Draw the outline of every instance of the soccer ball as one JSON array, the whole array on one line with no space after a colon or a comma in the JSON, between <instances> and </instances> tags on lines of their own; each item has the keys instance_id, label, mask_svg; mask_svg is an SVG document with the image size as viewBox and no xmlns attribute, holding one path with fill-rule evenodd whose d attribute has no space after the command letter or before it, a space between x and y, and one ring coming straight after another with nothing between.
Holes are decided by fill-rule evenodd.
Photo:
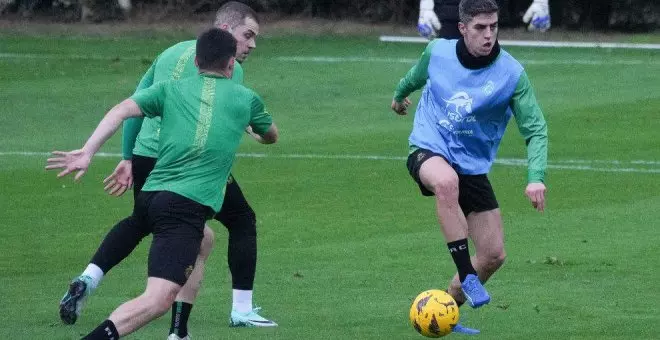
<instances>
[{"instance_id":1,"label":"soccer ball","mask_svg":"<svg viewBox=\"0 0 660 340\"><path fill-rule=\"evenodd\" d=\"M453 327L458 323L459 317L459 309L457 304L451 295L444 291L440 290L428 290L419 294L414 300L410 309L410 321L413 327L421 334L427 337L438 338L446 335L452 332Z\"/></svg>"}]
</instances>

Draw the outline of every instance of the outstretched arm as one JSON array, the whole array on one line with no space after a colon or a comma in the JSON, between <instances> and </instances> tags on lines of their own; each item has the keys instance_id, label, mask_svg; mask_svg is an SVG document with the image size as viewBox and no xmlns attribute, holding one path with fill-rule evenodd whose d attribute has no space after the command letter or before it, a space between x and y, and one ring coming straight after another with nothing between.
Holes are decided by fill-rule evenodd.
<instances>
[{"instance_id":1,"label":"outstretched arm","mask_svg":"<svg viewBox=\"0 0 660 340\"><path fill-rule=\"evenodd\" d=\"M527 146L528 168L528 185L526 189L526 194L535 208L542 212L545 206L545 194L546 188L544 183L544 179L547 166L548 140L547 131L547 126L542 112L535 97L533 89L525 72L523 72L520 77L510 105L515 117L520 132L524 138Z\"/></svg>"},{"instance_id":2,"label":"outstretched arm","mask_svg":"<svg viewBox=\"0 0 660 340\"><path fill-rule=\"evenodd\" d=\"M420 58L416 63L399 82L396 88L394 96L394 100L398 102L403 102L405 98L413 92L421 88L426 84L428 77L428 68L433 47L438 40L434 40L429 43L422 54Z\"/></svg>"},{"instance_id":3,"label":"outstretched arm","mask_svg":"<svg viewBox=\"0 0 660 340\"><path fill-rule=\"evenodd\" d=\"M417 63L415 64L399 82L396 88L393 100L391 106L392 110L401 115L407 114L407 108L411 103L407 97L413 92L421 88L426 84L428 77L428 68L433 47L438 40L433 40L428 44Z\"/></svg>"},{"instance_id":4,"label":"outstretched arm","mask_svg":"<svg viewBox=\"0 0 660 340\"><path fill-rule=\"evenodd\" d=\"M74 179L79 180L86 172L93 156L100 148L116 131L124 120L131 117L137 117L142 116L141 110L133 99L126 99L111 109L101 121L98 126L82 148L77 150L73 150L68 152L56 151L52 153L55 157L47 159L46 170L63 169L56 177L62 177L76 171Z\"/></svg>"}]
</instances>

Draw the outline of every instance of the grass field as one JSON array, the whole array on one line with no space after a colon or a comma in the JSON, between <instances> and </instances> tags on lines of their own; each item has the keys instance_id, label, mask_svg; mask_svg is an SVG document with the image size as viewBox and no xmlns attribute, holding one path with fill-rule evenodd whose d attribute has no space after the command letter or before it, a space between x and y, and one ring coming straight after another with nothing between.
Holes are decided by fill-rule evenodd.
<instances>
[{"instance_id":1,"label":"grass field","mask_svg":"<svg viewBox=\"0 0 660 340\"><path fill-rule=\"evenodd\" d=\"M268 148L245 138L233 171L259 218L259 260L254 300L281 326L275 329L231 329L227 326L231 290L226 261L226 231L215 221L213 226L218 236L202 291L189 322L194 339L421 339L408 323L408 307L416 293L432 288L445 288L454 270L436 221L433 200L421 197L406 171L404 159L413 116L398 117L388 109L395 84L421 52L423 45L378 43L374 37L291 37L261 38L256 51L244 65L247 84L261 93L281 130L281 142ZM463 310L468 325L482 329L480 339L660 339L660 242L660 51L509 48L526 67L548 121L550 141L547 212L541 216L533 210L523 195L526 177L524 144L513 123L504 139L491 176L504 216L508 257L506 264L487 285L494 301L478 311ZM122 302L140 293L145 284L148 240L106 277L75 326L61 325L56 306L69 281L83 270L106 231L131 210L131 196L118 199L105 196L100 183L118 162L118 157L98 157L81 184L59 179L43 170L47 150L76 148L83 143L107 109L132 93L137 82L156 54L178 40L174 37L39 37L0 35L0 179L1 197L0 266L0 339L76 339L91 330ZM169 325L169 314L130 336L134 339L165 339ZM101 151L119 153L120 137L115 137Z\"/></svg>"}]
</instances>

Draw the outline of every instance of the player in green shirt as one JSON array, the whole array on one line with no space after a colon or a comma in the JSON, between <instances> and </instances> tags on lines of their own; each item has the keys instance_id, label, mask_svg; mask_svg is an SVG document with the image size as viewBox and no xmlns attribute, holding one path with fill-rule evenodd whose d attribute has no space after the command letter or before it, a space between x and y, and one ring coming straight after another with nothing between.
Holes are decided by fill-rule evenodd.
<instances>
[{"instance_id":1,"label":"player in green shirt","mask_svg":"<svg viewBox=\"0 0 660 340\"><path fill-rule=\"evenodd\" d=\"M188 78L162 82L138 92L109 111L82 149L65 152L52 152L56 157L48 159L47 169L62 169L58 178L76 172L75 179L80 179L85 174L93 156L114 133L123 121L131 117L161 117L158 160L136 200L133 214L118 223L153 234L148 263L148 279L145 293L121 305L101 324L84 338L111 340L127 335L167 312L193 270L202 240L205 221L220 210L224 196L223 187L227 180L235 154L245 129L249 127L267 143L273 143L277 140L278 132L260 97L254 92L231 80L235 62L236 40L229 32L212 27L197 39L195 60L200 74Z\"/></svg>"},{"instance_id":2,"label":"player in green shirt","mask_svg":"<svg viewBox=\"0 0 660 340\"><path fill-rule=\"evenodd\" d=\"M275 322L261 317L253 307L252 292L256 268L257 252L256 217L235 179L230 174L226 187L224 202L220 211L214 218L222 223L228 230L228 264L232 276L233 300L230 321L232 326L277 326ZM132 186L135 199L138 195L157 160L160 125L160 118L151 119L131 118L124 123L122 144L123 158L111 176L106 179L106 190L111 194L119 196ZM71 324L77 320L86 297L94 291L105 274L132 252L143 236L139 231L118 225L108 233L82 274L71 282L60 306L60 315L64 323ZM243 70L239 63L244 61L256 46L255 39L259 32L258 16L249 6L230 0L217 11L214 26L231 32L238 42L235 66L232 81L243 84ZM195 39L173 45L158 56L141 79L136 92L162 81L187 77L198 73L194 64L195 54ZM199 290L206 261L213 247L214 233L208 225L204 230L204 237L195 269L173 305L170 332L172 340L185 339L187 335L187 324L193 304ZM129 240L120 243L113 241L118 238ZM247 132L260 142L260 136Z\"/></svg>"}]
</instances>

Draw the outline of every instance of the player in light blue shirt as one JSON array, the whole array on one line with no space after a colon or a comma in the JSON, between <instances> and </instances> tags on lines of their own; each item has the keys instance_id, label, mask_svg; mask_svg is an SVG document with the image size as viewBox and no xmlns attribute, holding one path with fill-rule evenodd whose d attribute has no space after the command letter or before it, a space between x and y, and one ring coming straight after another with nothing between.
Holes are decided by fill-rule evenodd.
<instances>
[{"instance_id":1,"label":"player in light blue shirt","mask_svg":"<svg viewBox=\"0 0 660 340\"><path fill-rule=\"evenodd\" d=\"M542 212L545 206L545 191L544 178L547 165L547 127L526 73L520 63L500 47L497 41L498 23L498 6L494 0L462 0L459 5L461 39L455 40L437 39L430 42L417 63L397 85L391 108L400 115L405 115L410 102L407 97L413 91L424 88L415 115L413 129L409 138L410 152L407 164L409 171L425 196L435 196L441 228L458 272L449 285L448 291L460 305L467 301L474 309L488 303L491 297L482 285L502 265L505 258L502 218L496 198L487 176L494 161L498 147L510 118L514 116L527 145L528 161L528 184L525 192L535 209ZM453 331L474 334L480 331L459 325ZM468 247L468 236L476 248L476 254L471 259Z\"/></svg>"}]
</instances>

